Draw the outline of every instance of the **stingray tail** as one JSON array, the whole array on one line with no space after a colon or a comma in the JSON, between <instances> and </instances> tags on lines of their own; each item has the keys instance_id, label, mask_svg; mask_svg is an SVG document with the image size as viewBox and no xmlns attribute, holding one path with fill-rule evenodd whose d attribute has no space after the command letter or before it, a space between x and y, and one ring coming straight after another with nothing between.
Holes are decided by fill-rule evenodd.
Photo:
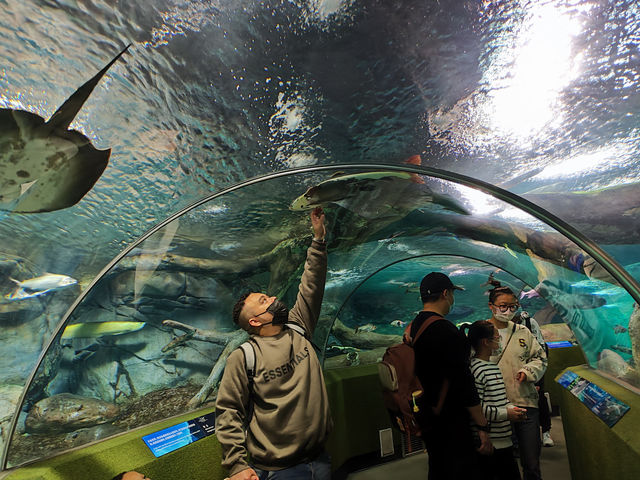
<instances>
[{"instance_id":1,"label":"stingray tail","mask_svg":"<svg viewBox=\"0 0 640 480\"><path fill-rule=\"evenodd\" d=\"M59 128L65 130L67 129L98 83L110 67L127 51L131 44L129 44L117 55L98 73L73 93L58 109L46 123L44 127L51 130Z\"/></svg>"}]
</instances>

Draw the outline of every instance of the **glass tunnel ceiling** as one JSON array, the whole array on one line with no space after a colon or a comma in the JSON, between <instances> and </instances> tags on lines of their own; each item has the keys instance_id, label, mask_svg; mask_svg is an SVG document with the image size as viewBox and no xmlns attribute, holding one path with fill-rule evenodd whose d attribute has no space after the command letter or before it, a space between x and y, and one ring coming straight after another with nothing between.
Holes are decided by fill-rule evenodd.
<instances>
[{"instance_id":1,"label":"glass tunnel ceiling","mask_svg":"<svg viewBox=\"0 0 640 480\"><path fill-rule=\"evenodd\" d=\"M150 228L194 202L252 177L292 167L347 163L386 163L398 165L419 154L423 165L473 177L512 191L555 214L611 254L635 279L640 278L638 159L638 8L635 1L576 1L339 1L141 1L133 3L94 1L8 1L4 2L0 25L0 108L27 111L47 121L69 96L127 45L131 48L109 68L69 126L85 135L97 149L111 148L110 161L95 183L80 182L86 193L75 205L50 212L19 214L11 201L4 202L7 191L37 192L19 177L27 171L23 162L11 163L9 151L39 152L41 144L8 140L4 122L0 142L2 191L0 280L1 358L0 394L10 410L0 410L0 420L10 417L44 346L70 306L109 262ZM49 272L78 282L24 299L35 292L18 288L12 278L21 282L43 276ZM266 237L240 239L258 251L283 239L274 227ZM630 349L624 322L611 326L622 348ZM474 215L492 214L494 207L473 202ZM255 206L244 213L249 224L265 213ZM129 321L135 314L120 304L119 317ZM231 242L216 255L233 260ZM625 376L624 366L609 358L610 367ZM288 221L273 211L273 225ZM514 275L534 282L519 271L508 268ZM12 173L18 185L3 183ZM266 191L263 208L269 208L271 198ZM207 225L212 215L204 214L200 221ZM443 253L465 255L452 247ZM618 351L627 363L630 354Z\"/></svg>"},{"instance_id":2,"label":"glass tunnel ceiling","mask_svg":"<svg viewBox=\"0 0 640 480\"><path fill-rule=\"evenodd\" d=\"M339 165L331 167L310 167L247 181L201 201L168 219L120 254L80 296L58 326L25 390L7 450L7 466L16 466L213 402L227 354L248 337L231 322L231 310L236 298L245 291L265 291L293 304L310 236L309 208L319 201L325 205L328 226L329 270L322 314L313 339L327 368L376 362L386 347L399 341L403 328L398 322L408 321L421 306L416 288L423 275L432 269L446 272L467 290L458 293L450 318L456 322L488 318L486 283L489 274L512 288L550 334L579 342L592 366L640 388L634 358L640 355L634 329L640 328L640 311L632 316L634 299L620 284L628 284L637 298L640 291L635 281L617 263L573 228L517 196L467 177L421 167ZM574 236L575 243L548 225L551 224ZM479 207L492 207L490 214L473 212ZM486 192L466 186L475 184Z\"/></svg>"}]
</instances>

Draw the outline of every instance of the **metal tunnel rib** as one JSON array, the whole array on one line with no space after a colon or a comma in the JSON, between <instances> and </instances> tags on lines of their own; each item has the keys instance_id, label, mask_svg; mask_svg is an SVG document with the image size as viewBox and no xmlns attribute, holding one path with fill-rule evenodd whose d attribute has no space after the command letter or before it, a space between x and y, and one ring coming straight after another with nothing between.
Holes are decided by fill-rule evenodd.
<instances>
[{"instance_id":1,"label":"metal tunnel rib","mask_svg":"<svg viewBox=\"0 0 640 480\"><path fill-rule=\"evenodd\" d=\"M251 185L282 177L306 173L338 170L343 171L351 170L368 171L382 170L415 173L448 181L476 189L518 208L547 224L572 241L602 265L613 278L640 304L640 284L617 262L594 242L573 227L554 215L522 197L483 181L449 171L426 167L410 165L393 165L381 163L377 164L338 164L306 167L284 170L253 178L225 189L204 198L184 208L149 230L126 248L104 267L94 279L72 304L64 315L41 353L20 397L17 408L7 433L7 440L2 453L1 470L6 470L8 452L24 399L49 349L57 336L63 329L72 313L99 281L126 255L145 240L171 222L188 212L216 198Z\"/></svg>"}]
</instances>

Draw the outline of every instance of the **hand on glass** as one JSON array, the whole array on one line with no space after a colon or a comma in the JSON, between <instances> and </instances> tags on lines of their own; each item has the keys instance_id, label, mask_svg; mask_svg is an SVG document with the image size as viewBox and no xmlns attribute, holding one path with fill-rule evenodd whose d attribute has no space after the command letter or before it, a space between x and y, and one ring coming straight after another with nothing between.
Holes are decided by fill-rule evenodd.
<instances>
[{"instance_id":1,"label":"hand on glass","mask_svg":"<svg viewBox=\"0 0 640 480\"><path fill-rule=\"evenodd\" d=\"M325 215L321 207L316 207L311 213L310 215L312 226L314 233L314 238L319 239L324 239L326 234L325 225Z\"/></svg>"}]
</instances>

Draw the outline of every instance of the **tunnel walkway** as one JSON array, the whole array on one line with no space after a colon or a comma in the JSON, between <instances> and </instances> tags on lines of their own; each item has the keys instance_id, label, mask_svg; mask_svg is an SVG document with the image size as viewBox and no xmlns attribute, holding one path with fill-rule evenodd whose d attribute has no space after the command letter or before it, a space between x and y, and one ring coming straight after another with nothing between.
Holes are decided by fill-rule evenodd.
<instances>
[{"instance_id":1,"label":"tunnel walkway","mask_svg":"<svg viewBox=\"0 0 640 480\"><path fill-rule=\"evenodd\" d=\"M403 459L395 460L367 469L354 472L348 476L346 480L387 480L391 478L426 478L428 456L425 454L412 455ZM551 434L556 446L542 449L541 460L542 476L544 480L571 480L571 476L561 416L553 416Z\"/></svg>"}]
</instances>

